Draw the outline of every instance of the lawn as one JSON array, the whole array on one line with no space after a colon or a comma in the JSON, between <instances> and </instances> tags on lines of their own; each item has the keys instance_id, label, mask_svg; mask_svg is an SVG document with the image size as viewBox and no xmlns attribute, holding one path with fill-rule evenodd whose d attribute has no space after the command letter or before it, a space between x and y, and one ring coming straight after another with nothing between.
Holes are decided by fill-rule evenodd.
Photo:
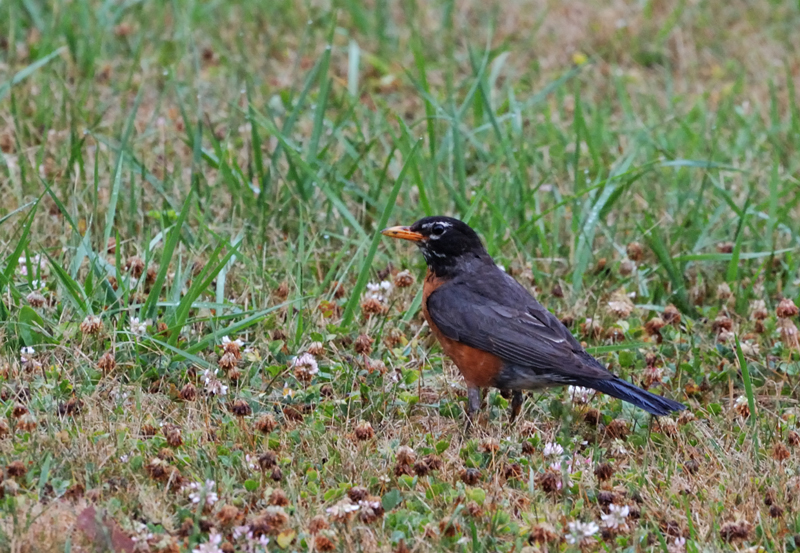
<instances>
[{"instance_id":1,"label":"lawn","mask_svg":"<svg viewBox=\"0 0 800 553\"><path fill-rule=\"evenodd\" d=\"M797 2L474 0L139 1L11 0L0 7L0 552L491 551L793 551L800 547L800 431L798 425L800 262L800 6ZM433 214L457 216L476 228L494 259L562 320L595 356L621 377L689 406L682 414L657 419L609 397L565 388L527 394L520 419L510 422L506 398L489 392L475 428L465 427L466 385L423 322L420 307L424 260L412 245L380 236L380 229Z\"/></svg>"}]
</instances>

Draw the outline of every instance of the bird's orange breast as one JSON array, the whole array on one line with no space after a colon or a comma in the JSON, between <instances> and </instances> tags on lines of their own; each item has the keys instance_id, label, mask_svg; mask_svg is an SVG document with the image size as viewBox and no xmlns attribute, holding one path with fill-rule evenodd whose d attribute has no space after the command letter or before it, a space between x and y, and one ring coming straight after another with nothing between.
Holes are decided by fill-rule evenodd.
<instances>
[{"instance_id":1,"label":"bird's orange breast","mask_svg":"<svg viewBox=\"0 0 800 553\"><path fill-rule=\"evenodd\" d=\"M445 353L451 358L458 368L468 385L479 387L485 387L492 386L496 377L503 368L503 361L495 355L448 338L439 329L430 316L427 303L428 297L440 286L446 281L437 277L429 270L423 286L422 309L424 317ZM437 313L437 317L447 317L448 313Z\"/></svg>"}]
</instances>

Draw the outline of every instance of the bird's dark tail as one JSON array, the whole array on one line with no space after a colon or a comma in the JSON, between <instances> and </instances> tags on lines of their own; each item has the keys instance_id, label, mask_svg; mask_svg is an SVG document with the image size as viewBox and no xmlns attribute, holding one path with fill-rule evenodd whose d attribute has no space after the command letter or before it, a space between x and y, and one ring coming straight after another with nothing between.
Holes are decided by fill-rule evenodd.
<instances>
[{"instance_id":1,"label":"bird's dark tail","mask_svg":"<svg viewBox=\"0 0 800 553\"><path fill-rule=\"evenodd\" d=\"M646 391L626 381L619 378L613 378L611 379L595 380L583 385L594 389L643 409L651 414L658 416L666 415L672 412L684 410L686 406L680 403Z\"/></svg>"}]
</instances>

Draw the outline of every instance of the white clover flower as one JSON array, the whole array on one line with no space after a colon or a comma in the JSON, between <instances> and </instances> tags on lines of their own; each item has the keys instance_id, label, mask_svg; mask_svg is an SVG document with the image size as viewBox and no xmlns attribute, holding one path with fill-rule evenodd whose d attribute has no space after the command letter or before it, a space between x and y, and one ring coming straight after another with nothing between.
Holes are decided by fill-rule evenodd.
<instances>
[{"instance_id":1,"label":"white clover flower","mask_svg":"<svg viewBox=\"0 0 800 553\"><path fill-rule=\"evenodd\" d=\"M564 450L562 446L557 443L549 442L545 444L543 452L544 456L557 456L563 454Z\"/></svg>"},{"instance_id":2,"label":"white clover flower","mask_svg":"<svg viewBox=\"0 0 800 553\"><path fill-rule=\"evenodd\" d=\"M100 317L96 315L87 315L80 325L80 329L82 333L87 334L95 334L99 333L102 329L102 321Z\"/></svg>"},{"instance_id":3,"label":"white clover flower","mask_svg":"<svg viewBox=\"0 0 800 553\"><path fill-rule=\"evenodd\" d=\"M242 526L238 526L234 527L232 535L234 540L238 540L246 536L249 531L249 525L244 525Z\"/></svg>"},{"instance_id":4,"label":"white clover flower","mask_svg":"<svg viewBox=\"0 0 800 553\"><path fill-rule=\"evenodd\" d=\"M371 282L367 284L367 290L363 295L365 299L376 299L382 303L386 301L386 297L390 294L393 287L392 283L388 281L383 281L377 284Z\"/></svg>"},{"instance_id":5,"label":"white clover flower","mask_svg":"<svg viewBox=\"0 0 800 553\"><path fill-rule=\"evenodd\" d=\"M366 509L379 510L382 506L381 502L379 501L362 500L357 503L360 508Z\"/></svg>"},{"instance_id":6,"label":"white clover flower","mask_svg":"<svg viewBox=\"0 0 800 553\"><path fill-rule=\"evenodd\" d=\"M215 379L210 382L206 384L206 390L211 394L217 396L223 396L227 394L228 386L222 383L220 380Z\"/></svg>"},{"instance_id":7,"label":"white clover flower","mask_svg":"<svg viewBox=\"0 0 800 553\"><path fill-rule=\"evenodd\" d=\"M30 258L23 256L18 258L17 272L22 276L28 276L28 260L30 264L34 272L38 269L41 273L46 267L46 262L39 253Z\"/></svg>"},{"instance_id":8,"label":"white clover flower","mask_svg":"<svg viewBox=\"0 0 800 553\"><path fill-rule=\"evenodd\" d=\"M567 464L567 470L566 474L562 474L562 466L560 462L554 462L549 465L550 469L560 474L560 477L557 482L557 489L560 490L565 486L568 488L572 487L573 483L572 479L570 477L572 471L569 464Z\"/></svg>"},{"instance_id":9,"label":"white clover flower","mask_svg":"<svg viewBox=\"0 0 800 553\"><path fill-rule=\"evenodd\" d=\"M621 439L617 438L612 443L609 453L613 456L625 456L629 454L629 452L625 446L625 443Z\"/></svg>"},{"instance_id":10,"label":"white clover flower","mask_svg":"<svg viewBox=\"0 0 800 553\"><path fill-rule=\"evenodd\" d=\"M295 376L299 381L307 382L311 381L315 375L319 372L318 364L314 356L309 353L305 353L296 357L293 362L293 367Z\"/></svg>"},{"instance_id":11,"label":"white clover flower","mask_svg":"<svg viewBox=\"0 0 800 553\"><path fill-rule=\"evenodd\" d=\"M591 457L584 458L579 455L575 455L574 457L570 457L564 464L566 468L567 473L571 475L586 469L590 469L592 465L592 461ZM555 461L550 466L552 469L560 472L562 466L560 461Z\"/></svg>"},{"instance_id":12,"label":"white clover flower","mask_svg":"<svg viewBox=\"0 0 800 553\"><path fill-rule=\"evenodd\" d=\"M579 544L584 541L592 538L600 529L598 525L594 522L590 522L584 523L580 521L573 521L568 524L569 533L566 537L566 541L570 544Z\"/></svg>"},{"instance_id":13,"label":"white clover flower","mask_svg":"<svg viewBox=\"0 0 800 553\"><path fill-rule=\"evenodd\" d=\"M219 547L222 542L222 538L221 534L217 533L215 529L211 531L208 541L200 545L192 550L192 553L222 553L222 549Z\"/></svg>"},{"instance_id":14,"label":"white clover flower","mask_svg":"<svg viewBox=\"0 0 800 553\"><path fill-rule=\"evenodd\" d=\"M189 498L194 504L198 504L205 495L205 502L208 506L212 506L219 500L217 493L212 490L215 486L215 481L209 479L204 482L194 482L189 484L189 489L196 490L189 494Z\"/></svg>"},{"instance_id":15,"label":"white clover flower","mask_svg":"<svg viewBox=\"0 0 800 553\"><path fill-rule=\"evenodd\" d=\"M135 524L135 531L136 535L131 538L131 540L137 543L142 542L147 542L154 537L154 534L150 532L147 526L143 523L136 521Z\"/></svg>"},{"instance_id":16,"label":"white clover flower","mask_svg":"<svg viewBox=\"0 0 800 553\"><path fill-rule=\"evenodd\" d=\"M581 404L587 404L593 392L593 390L589 388L578 386L568 386L568 393L574 403Z\"/></svg>"},{"instance_id":17,"label":"white clover flower","mask_svg":"<svg viewBox=\"0 0 800 553\"><path fill-rule=\"evenodd\" d=\"M212 380L216 378L216 374L218 373L218 369L214 369L212 372L212 369L206 369L203 373L203 379L206 384L207 384Z\"/></svg>"},{"instance_id":18,"label":"white clover flower","mask_svg":"<svg viewBox=\"0 0 800 553\"><path fill-rule=\"evenodd\" d=\"M228 386L222 383L216 376L218 369L210 370L212 369L206 369L203 374L203 377L206 391L211 394L217 396L224 396L227 392Z\"/></svg>"},{"instance_id":19,"label":"white clover flower","mask_svg":"<svg viewBox=\"0 0 800 553\"><path fill-rule=\"evenodd\" d=\"M142 321L137 317L133 317L130 321L130 332L136 335L140 336L146 334L147 321Z\"/></svg>"},{"instance_id":20,"label":"white clover flower","mask_svg":"<svg viewBox=\"0 0 800 553\"><path fill-rule=\"evenodd\" d=\"M349 499L345 499L326 509L326 511L334 520L339 521L346 519L350 514L360 509L359 505L352 503Z\"/></svg>"},{"instance_id":21,"label":"white clover flower","mask_svg":"<svg viewBox=\"0 0 800 553\"><path fill-rule=\"evenodd\" d=\"M759 356L760 352L759 344L749 341L745 341L740 343L742 350L743 354L751 357L755 357Z\"/></svg>"},{"instance_id":22,"label":"white clover flower","mask_svg":"<svg viewBox=\"0 0 800 553\"><path fill-rule=\"evenodd\" d=\"M304 353L299 356L295 357L293 364L295 368L299 367L303 367L312 374L316 374L318 371L318 364L314 356L309 353Z\"/></svg>"},{"instance_id":23,"label":"white clover flower","mask_svg":"<svg viewBox=\"0 0 800 553\"><path fill-rule=\"evenodd\" d=\"M240 348L244 346L244 342L240 339L232 340L227 336L223 336L222 341L222 345L224 346L230 343L232 343L236 345Z\"/></svg>"},{"instance_id":24,"label":"white clover flower","mask_svg":"<svg viewBox=\"0 0 800 553\"><path fill-rule=\"evenodd\" d=\"M633 309L633 305L632 302L628 302L616 300L617 301L610 301L607 305L610 312L615 316L619 318L627 318L631 313Z\"/></svg>"},{"instance_id":25,"label":"white clover flower","mask_svg":"<svg viewBox=\"0 0 800 553\"><path fill-rule=\"evenodd\" d=\"M624 528L626 527L626 520L629 514L629 508L627 505L619 506L612 503L608 506L609 514L601 514L601 518L605 527L613 529Z\"/></svg>"}]
</instances>

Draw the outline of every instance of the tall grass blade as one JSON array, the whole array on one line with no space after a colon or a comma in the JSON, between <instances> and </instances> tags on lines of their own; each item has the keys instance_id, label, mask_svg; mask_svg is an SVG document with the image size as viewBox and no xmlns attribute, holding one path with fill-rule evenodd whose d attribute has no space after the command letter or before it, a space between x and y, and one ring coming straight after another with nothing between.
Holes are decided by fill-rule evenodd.
<instances>
[{"instance_id":1,"label":"tall grass blade","mask_svg":"<svg viewBox=\"0 0 800 553\"><path fill-rule=\"evenodd\" d=\"M169 233L163 249L158 272L150 292L147 297L141 311L142 314L141 319L154 318L156 311L156 303L161 294L163 287L175 249L181 237L181 230L193 202L194 193L191 189L184 202L183 207L173 227Z\"/></svg>"},{"instance_id":2,"label":"tall grass blade","mask_svg":"<svg viewBox=\"0 0 800 553\"><path fill-rule=\"evenodd\" d=\"M203 292L209 288L213 280L237 252L236 248L227 243L228 250L223 258L219 262L217 259L223 248L223 245L218 246L212 254L200 274L194 278L190 287L181 299L178 307L175 312L174 320L171 326L178 331L172 333L169 342L174 345L176 344L179 336L179 331L184 326L194 302Z\"/></svg>"},{"instance_id":3,"label":"tall grass blade","mask_svg":"<svg viewBox=\"0 0 800 553\"><path fill-rule=\"evenodd\" d=\"M754 460L757 470L759 465L759 452L758 419L758 414L757 414L753 388L748 364L742 350L738 333L735 340L737 360L741 371L749 408L750 412L749 421L751 428L753 442Z\"/></svg>"},{"instance_id":4,"label":"tall grass blade","mask_svg":"<svg viewBox=\"0 0 800 553\"><path fill-rule=\"evenodd\" d=\"M28 240L32 224L39 204L39 200L37 200L33 208L27 216L24 222L20 236L16 239L17 243L16 247L6 259L5 265L5 269L3 273L6 281L10 281L19 264L19 260L28 245Z\"/></svg>"},{"instance_id":5,"label":"tall grass blade","mask_svg":"<svg viewBox=\"0 0 800 553\"><path fill-rule=\"evenodd\" d=\"M603 189L598 198L592 206L581 227L575 254L575 265L572 278L573 292L577 294L582 290L584 273L592 256L592 251L597 225L621 196L621 191L618 191L618 186L615 181L610 178L616 175L627 172L634 159L635 149L632 149L625 158L624 157L613 171L609 179L609 184Z\"/></svg>"},{"instance_id":6,"label":"tall grass blade","mask_svg":"<svg viewBox=\"0 0 800 553\"><path fill-rule=\"evenodd\" d=\"M648 245L666 271L672 286L672 291L675 302L681 311L691 316L696 316L696 312L689 302L685 284L682 273L675 265L666 245L655 227L652 217L648 214L645 214L646 223L651 230L646 231L639 225L637 225L639 231L645 238Z\"/></svg>"},{"instance_id":7,"label":"tall grass blade","mask_svg":"<svg viewBox=\"0 0 800 553\"><path fill-rule=\"evenodd\" d=\"M394 208L398 195L406 174L415 160L416 153L422 142L418 140L412 148L387 199L383 212L376 228L377 232L373 236L370 247L364 260L355 286L346 305L342 320L343 327L349 325L353 318L356 307L360 301L361 294L366 286L372 262L381 237L380 230L385 227Z\"/></svg>"},{"instance_id":8,"label":"tall grass blade","mask_svg":"<svg viewBox=\"0 0 800 553\"><path fill-rule=\"evenodd\" d=\"M747 216L747 211L750 200L748 197L739 220L735 237L734 245L727 271L727 281L729 285L733 286L737 281L742 242L744 233L743 232Z\"/></svg>"},{"instance_id":9,"label":"tall grass blade","mask_svg":"<svg viewBox=\"0 0 800 553\"><path fill-rule=\"evenodd\" d=\"M116 165L112 181L112 186L106 214L106 220L102 244L99 247L106 248L113 230L116 211L123 172L123 165L127 144L133 131L135 118L144 95L144 87L140 87L130 114L126 122L121 141ZM133 182L129 184L133 187Z\"/></svg>"},{"instance_id":10,"label":"tall grass blade","mask_svg":"<svg viewBox=\"0 0 800 553\"><path fill-rule=\"evenodd\" d=\"M4 100L13 86L21 82L30 76L39 69L61 54L66 48L62 46L54 51L17 72L10 80L0 85L0 101Z\"/></svg>"},{"instance_id":11,"label":"tall grass blade","mask_svg":"<svg viewBox=\"0 0 800 553\"><path fill-rule=\"evenodd\" d=\"M84 290L76 281L72 279L66 271L62 268L61 264L54 259L46 252L45 252L54 273L64 289L66 290L67 296L72 302L81 317L84 317L91 312L90 310Z\"/></svg>"}]
</instances>

